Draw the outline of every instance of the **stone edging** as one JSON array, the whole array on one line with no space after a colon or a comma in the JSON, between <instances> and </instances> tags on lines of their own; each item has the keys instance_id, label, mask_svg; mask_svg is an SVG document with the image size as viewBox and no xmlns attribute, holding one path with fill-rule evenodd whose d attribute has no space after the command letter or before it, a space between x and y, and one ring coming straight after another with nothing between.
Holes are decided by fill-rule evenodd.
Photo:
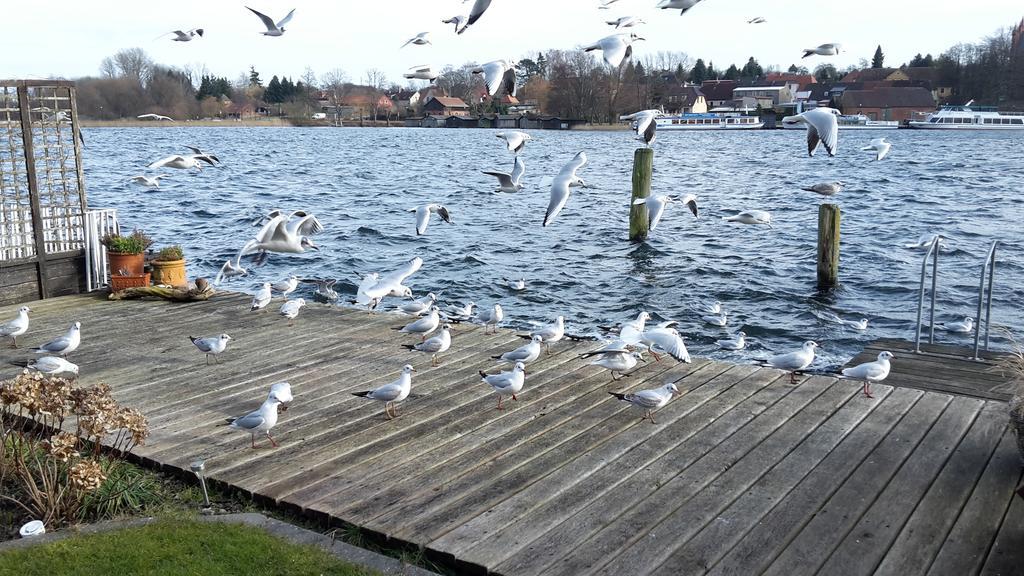
<instances>
[{"instance_id":1,"label":"stone edging","mask_svg":"<svg viewBox=\"0 0 1024 576\"><path fill-rule=\"evenodd\" d=\"M298 545L313 545L344 561L388 575L417 576L438 576L433 572L403 563L396 559L351 545L316 532L295 526L279 520L256 513L237 513L221 515L201 516L195 519L201 521L244 524L262 529L274 536ZM105 522L80 526L34 537L16 539L0 543L0 555L4 552L59 541L72 536L92 534L142 526L157 522L158 518L142 518L129 520Z\"/></svg>"}]
</instances>

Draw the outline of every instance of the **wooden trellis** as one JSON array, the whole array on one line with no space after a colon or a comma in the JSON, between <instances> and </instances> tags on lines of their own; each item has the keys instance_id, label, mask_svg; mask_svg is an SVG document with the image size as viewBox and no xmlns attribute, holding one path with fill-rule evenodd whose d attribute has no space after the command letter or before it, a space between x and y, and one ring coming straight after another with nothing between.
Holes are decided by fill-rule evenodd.
<instances>
[{"instance_id":1,"label":"wooden trellis","mask_svg":"<svg viewBox=\"0 0 1024 576\"><path fill-rule=\"evenodd\" d=\"M79 130L74 83L65 81L0 80L0 289L0 303L79 292L83 283L86 198L82 168L82 138Z\"/></svg>"}]
</instances>

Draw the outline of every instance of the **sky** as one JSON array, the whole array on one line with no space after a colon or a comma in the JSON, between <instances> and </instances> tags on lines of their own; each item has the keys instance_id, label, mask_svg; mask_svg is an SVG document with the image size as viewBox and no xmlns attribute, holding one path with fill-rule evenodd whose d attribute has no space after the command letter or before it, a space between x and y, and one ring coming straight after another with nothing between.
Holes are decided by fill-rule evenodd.
<instances>
[{"instance_id":1,"label":"sky","mask_svg":"<svg viewBox=\"0 0 1024 576\"><path fill-rule=\"evenodd\" d=\"M506 58L534 57L539 50L579 48L613 32L603 21L632 14L648 22L635 30L648 41L637 43L634 54L639 57L660 51L679 51L711 61L722 71L732 62L740 66L752 55L764 66L806 65L809 69L828 61L840 68L871 58L876 46L881 44L888 65L899 65L919 53L937 55L954 43L978 41L996 30L1019 22L1024 14L1022 0L974 0L966 4L949 0L860 0L856 3L809 0L705 0L681 17L678 10L655 10L656 0L619 0L607 10L598 9L601 0L494 0L481 19L461 36L439 20L470 10L461 0L336 0L250 0L247 4L233 0L116 1L51 0L9 3L4 9L6 27L0 38L0 76L11 78L73 78L98 74L101 60L123 48L140 47L157 63L179 67L189 66L234 80L253 64L266 82L272 75L300 77L308 66L318 75L342 68L354 82L363 79L366 69L379 68L390 80L405 84L401 76L412 65L430 64L439 67ZM293 7L297 11L282 37L261 36L262 23L244 6L248 5L279 20ZM843 44L839 56L800 58L803 48L833 42ZM158 35L178 29L204 28L205 36L185 44ZM407 39L422 31L431 31L434 45L400 47ZM745 21L760 15L768 22L751 26Z\"/></svg>"}]
</instances>

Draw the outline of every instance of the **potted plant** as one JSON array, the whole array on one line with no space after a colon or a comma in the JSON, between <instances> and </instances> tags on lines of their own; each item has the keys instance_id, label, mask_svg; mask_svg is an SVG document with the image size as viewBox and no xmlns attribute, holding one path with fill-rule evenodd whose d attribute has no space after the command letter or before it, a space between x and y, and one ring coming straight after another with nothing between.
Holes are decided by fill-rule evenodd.
<instances>
[{"instance_id":1,"label":"potted plant","mask_svg":"<svg viewBox=\"0 0 1024 576\"><path fill-rule=\"evenodd\" d=\"M144 273L145 251L153 242L142 230L136 229L129 235L115 234L107 234L100 242L106 247L111 276L111 288L114 292L131 287L143 287L149 285L149 273Z\"/></svg>"},{"instance_id":2,"label":"potted plant","mask_svg":"<svg viewBox=\"0 0 1024 576\"><path fill-rule=\"evenodd\" d=\"M159 285L181 286L187 284L185 261L181 245L166 246L159 250L151 263L153 283Z\"/></svg>"}]
</instances>

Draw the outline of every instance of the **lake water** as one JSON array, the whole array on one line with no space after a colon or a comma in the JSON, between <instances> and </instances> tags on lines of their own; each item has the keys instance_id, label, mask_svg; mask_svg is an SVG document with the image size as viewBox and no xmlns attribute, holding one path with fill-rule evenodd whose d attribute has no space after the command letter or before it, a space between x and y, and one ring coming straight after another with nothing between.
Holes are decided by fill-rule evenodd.
<instances>
[{"instance_id":1,"label":"lake water","mask_svg":"<svg viewBox=\"0 0 1024 576\"><path fill-rule=\"evenodd\" d=\"M185 248L191 277L209 277L257 231L250 222L271 209L306 210L315 214L327 230L314 239L323 250L299 255L272 255L267 265L225 287L247 291L290 274L339 279L338 292L354 294L358 274L393 269L418 254L426 265L408 281L417 296L433 291L448 300L503 305L509 327L526 328L564 314L571 333L594 334L598 325L619 323L644 310L678 321L692 353L742 362L792 349L811 338L824 346L817 368L837 367L879 337L913 338L922 252L902 247L925 233L943 232L951 245L941 255L937 316L941 322L975 315L981 263L993 239L1000 239L993 310L994 323L1017 331L1023 327L1024 269L1021 254L1024 208L1024 133L911 131L843 131L837 157L806 157L803 131L661 132L655 146L654 192L697 194L702 215L696 220L683 206L672 205L646 244L631 244L627 239L632 154L637 145L628 132L535 132L524 153L527 188L518 194L494 194L495 180L480 173L485 169L511 169L512 157L491 130L466 129L184 128L86 129L85 168L89 206L117 208L122 226L143 228L161 245L180 243ZM814 287L818 196L798 188L825 180L842 180L848 188L834 199L842 208L841 288L823 295ZM148 163L170 154L187 152L186 143L217 154L224 165L199 172L170 169L159 191L125 183ZM541 226L549 195L541 180L554 175L578 150L586 150L590 162L579 173L593 188L575 189L565 209L548 229ZM417 238L410 207L440 201L452 210L453 226L434 218L426 235ZM699 301L720 299L731 316L727 330L705 325L693 308ZM725 223L720 217L753 207L773 211L774 228ZM748 334L749 348L741 352L720 352L713 341L741 329ZM889 157L879 163L859 148L882 134L895 144ZM823 312L871 322L865 333L820 319ZM528 290L516 294L504 287L501 277L526 277ZM967 344L971 338L937 331L937 340ZM1006 337L997 332L995 342L1006 347Z\"/></svg>"}]
</instances>

